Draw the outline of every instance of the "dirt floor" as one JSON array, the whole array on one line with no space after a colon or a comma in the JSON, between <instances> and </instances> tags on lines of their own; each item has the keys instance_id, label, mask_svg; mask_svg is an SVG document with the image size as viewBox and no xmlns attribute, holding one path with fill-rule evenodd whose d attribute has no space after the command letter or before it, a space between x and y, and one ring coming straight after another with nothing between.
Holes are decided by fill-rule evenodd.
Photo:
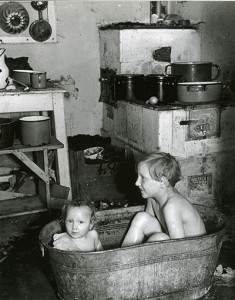
<instances>
[{"instance_id":1,"label":"dirt floor","mask_svg":"<svg viewBox=\"0 0 235 300\"><path fill-rule=\"evenodd\" d=\"M0 239L0 299L9 300L55 300L57 299L53 277L45 260L41 258L38 243L38 235L40 228L50 220L56 218L58 211L51 215L44 212L31 215L5 219L0 220L0 229L1 227ZM228 236L222 247L219 263L225 268L228 267L235 269L235 238L234 234L235 224L235 215L229 215ZM219 277L215 278L213 287L209 293L204 299L226 300L235 299L235 278L225 279L222 275Z\"/></svg>"}]
</instances>

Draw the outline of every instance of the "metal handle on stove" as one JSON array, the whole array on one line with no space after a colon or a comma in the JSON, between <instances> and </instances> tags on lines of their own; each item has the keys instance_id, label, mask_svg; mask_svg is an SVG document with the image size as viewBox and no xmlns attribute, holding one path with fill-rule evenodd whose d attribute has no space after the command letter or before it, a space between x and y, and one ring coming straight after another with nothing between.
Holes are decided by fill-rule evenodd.
<instances>
[{"instance_id":1,"label":"metal handle on stove","mask_svg":"<svg viewBox=\"0 0 235 300\"><path fill-rule=\"evenodd\" d=\"M198 123L198 120L182 120L178 123L183 126L184 126Z\"/></svg>"}]
</instances>

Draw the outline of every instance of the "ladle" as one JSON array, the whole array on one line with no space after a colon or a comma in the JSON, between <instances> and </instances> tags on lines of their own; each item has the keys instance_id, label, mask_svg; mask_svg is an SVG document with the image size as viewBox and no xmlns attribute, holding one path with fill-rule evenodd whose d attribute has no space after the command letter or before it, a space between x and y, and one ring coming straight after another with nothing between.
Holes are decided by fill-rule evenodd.
<instances>
[{"instance_id":1,"label":"ladle","mask_svg":"<svg viewBox=\"0 0 235 300\"><path fill-rule=\"evenodd\" d=\"M43 19L42 11L48 6L48 1L31 1L31 5L34 9L38 11L38 13L39 19L34 21L30 26L29 31L31 37L35 40L39 42L43 42L49 39L52 33L52 29L50 23Z\"/></svg>"},{"instance_id":2,"label":"ladle","mask_svg":"<svg viewBox=\"0 0 235 300\"><path fill-rule=\"evenodd\" d=\"M22 82L14 79L12 77L13 82L14 82L24 87L23 91L27 92L30 91L30 87Z\"/></svg>"}]
</instances>

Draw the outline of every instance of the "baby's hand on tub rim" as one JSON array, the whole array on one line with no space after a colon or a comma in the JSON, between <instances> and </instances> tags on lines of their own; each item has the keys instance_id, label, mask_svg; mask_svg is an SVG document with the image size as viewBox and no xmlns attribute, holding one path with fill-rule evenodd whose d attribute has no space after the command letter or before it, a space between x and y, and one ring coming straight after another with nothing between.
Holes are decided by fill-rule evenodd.
<instances>
[{"instance_id":1,"label":"baby's hand on tub rim","mask_svg":"<svg viewBox=\"0 0 235 300\"><path fill-rule=\"evenodd\" d=\"M65 231L64 233L54 234L53 239L53 244L54 248L56 248L62 250L74 250L75 246L71 239Z\"/></svg>"}]
</instances>

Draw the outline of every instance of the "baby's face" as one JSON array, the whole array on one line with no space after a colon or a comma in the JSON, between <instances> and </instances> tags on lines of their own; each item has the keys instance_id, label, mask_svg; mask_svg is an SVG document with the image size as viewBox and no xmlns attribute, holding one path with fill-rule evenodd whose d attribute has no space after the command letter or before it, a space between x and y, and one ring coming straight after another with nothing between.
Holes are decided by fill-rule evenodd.
<instances>
[{"instance_id":1,"label":"baby's face","mask_svg":"<svg viewBox=\"0 0 235 300\"><path fill-rule=\"evenodd\" d=\"M89 207L85 206L80 206L82 207L70 207L67 209L67 213L65 221L65 224L68 235L72 237L73 238L78 238L85 237L89 231L91 227L91 211Z\"/></svg>"}]
</instances>

